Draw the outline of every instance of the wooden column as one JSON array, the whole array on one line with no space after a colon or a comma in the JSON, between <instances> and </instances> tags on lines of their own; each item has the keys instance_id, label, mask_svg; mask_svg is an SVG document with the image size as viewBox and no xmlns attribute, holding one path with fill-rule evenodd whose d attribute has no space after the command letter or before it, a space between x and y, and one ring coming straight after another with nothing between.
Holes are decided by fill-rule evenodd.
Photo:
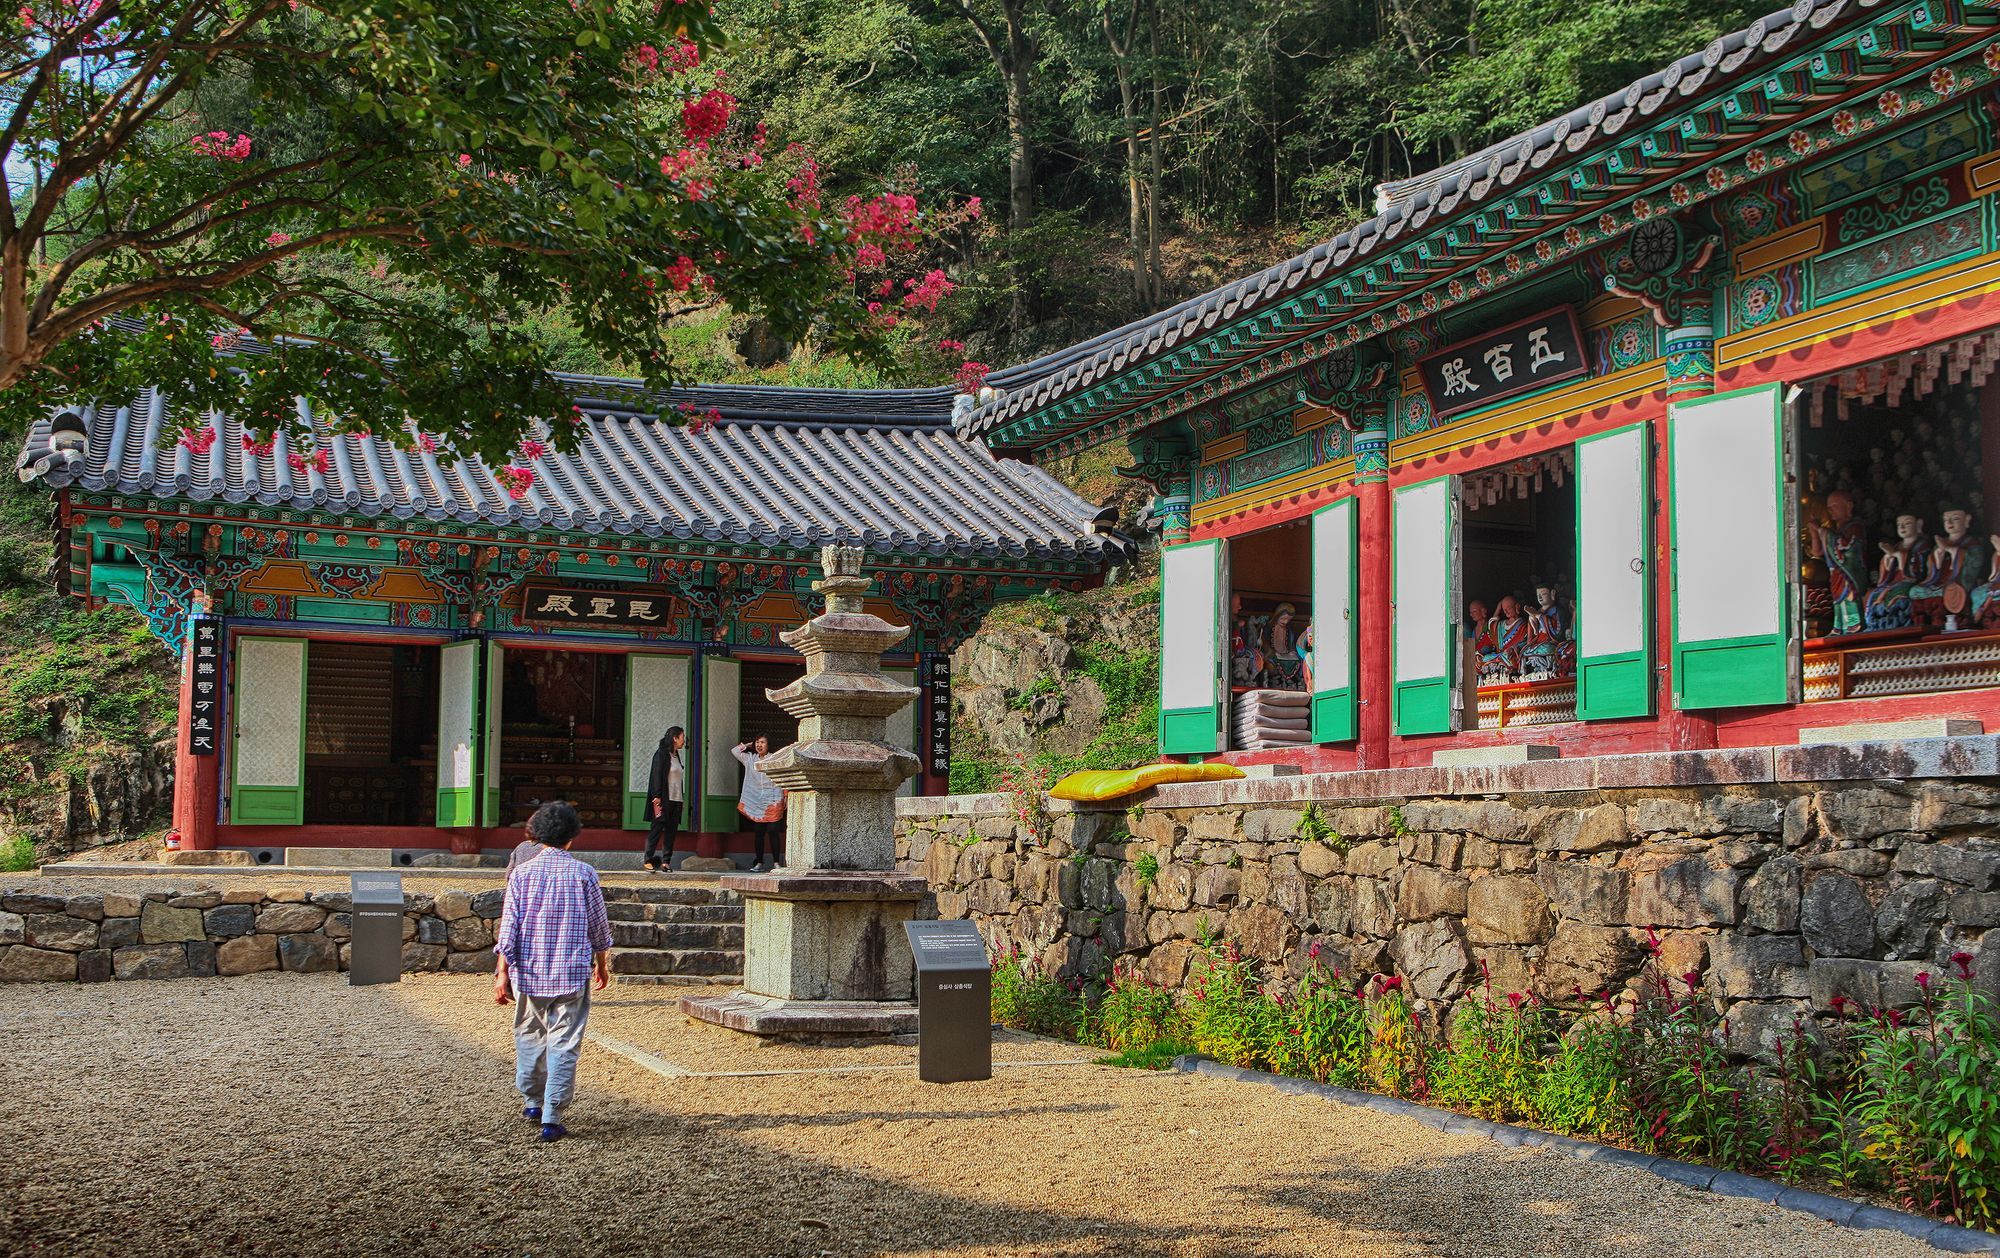
<instances>
[{"instance_id":1,"label":"wooden column","mask_svg":"<svg viewBox=\"0 0 2000 1258\"><path fill-rule=\"evenodd\" d=\"M1359 411L1355 442L1359 524L1357 611L1359 640L1358 767L1366 770L1390 766L1393 709L1391 651L1392 607L1391 516L1388 480L1389 408L1380 401Z\"/></svg>"},{"instance_id":2,"label":"wooden column","mask_svg":"<svg viewBox=\"0 0 2000 1258\"><path fill-rule=\"evenodd\" d=\"M172 816L172 829L179 834L182 849L211 850L217 846L216 830L219 792L219 755L194 755L189 748L189 731L193 700L193 670L194 650L189 642L184 645L181 661Z\"/></svg>"}]
</instances>

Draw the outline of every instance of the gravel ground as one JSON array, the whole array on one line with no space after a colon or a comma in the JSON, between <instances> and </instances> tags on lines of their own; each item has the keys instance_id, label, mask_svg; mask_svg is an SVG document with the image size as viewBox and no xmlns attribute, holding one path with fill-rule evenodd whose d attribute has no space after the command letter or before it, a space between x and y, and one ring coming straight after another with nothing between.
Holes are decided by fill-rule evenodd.
<instances>
[{"instance_id":1,"label":"gravel ground","mask_svg":"<svg viewBox=\"0 0 2000 1258\"><path fill-rule=\"evenodd\" d=\"M483 978L412 975L396 986L350 989L332 975L256 975L239 979L0 987L0 1052L13 1086L0 1091L0 1253L535 1254L634 1252L693 1255L1492 1255L1911 1255L1933 1252L1902 1237L1842 1230L1795 1213L1695 1192L1631 1172L1438 1132L1405 1120L1232 1082L1071 1064L1000 1069L992 1081L939 1087L914 1080L907 1047L857 1051L744 1046L682 1019L661 994L605 993L592 1027L691 1071L800 1069L861 1062L882 1068L860 1073L668 1078L595 1044L586 1047L569 1141L538 1147L512 1100L509 1026ZM1015 1039L995 1047L1001 1062L1075 1057L1074 1047Z\"/></svg>"}]
</instances>

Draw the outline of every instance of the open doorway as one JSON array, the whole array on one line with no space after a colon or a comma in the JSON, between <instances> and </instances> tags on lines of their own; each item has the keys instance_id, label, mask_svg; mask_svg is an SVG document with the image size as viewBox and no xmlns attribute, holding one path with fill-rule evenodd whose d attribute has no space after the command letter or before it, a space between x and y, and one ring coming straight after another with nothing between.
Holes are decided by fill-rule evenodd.
<instances>
[{"instance_id":1,"label":"open doorway","mask_svg":"<svg viewBox=\"0 0 2000 1258\"><path fill-rule=\"evenodd\" d=\"M619 653L515 647L511 643L502 658L498 825L519 826L543 803L561 799L573 804L588 828L620 828L625 813L623 740L626 696L626 657Z\"/></svg>"},{"instance_id":2,"label":"open doorway","mask_svg":"<svg viewBox=\"0 0 2000 1258\"><path fill-rule=\"evenodd\" d=\"M1564 447L1463 477L1463 639L1466 673L1477 678L1480 728L1574 718L1577 639L1574 580L1577 538L1573 448Z\"/></svg>"},{"instance_id":3,"label":"open doorway","mask_svg":"<svg viewBox=\"0 0 2000 1258\"><path fill-rule=\"evenodd\" d=\"M1263 750L1311 743L1309 652L1312 607L1310 597L1312 574L1310 523L1301 521L1236 537L1229 542L1230 604L1229 678L1232 698L1230 747L1241 750Z\"/></svg>"},{"instance_id":4,"label":"open doorway","mask_svg":"<svg viewBox=\"0 0 2000 1258\"><path fill-rule=\"evenodd\" d=\"M787 661L745 660L741 668L738 699L740 740L751 741L761 734L769 738L769 750L775 751L797 741L798 723L767 697L766 690L781 689L803 676L803 665Z\"/></svg>"},{"instance_id":5,"label":"open doorway","mask_svg":"<svg viewBox=\"0 0 2000 1258\"><path fill-rule=\"evenodd\" d=\"M436 646L314 641L307 655L304 820L305 824L420 825L432 822L430 805L435 793L435 715L438 687L438 652Z\"/></svg>"}]
</instances>

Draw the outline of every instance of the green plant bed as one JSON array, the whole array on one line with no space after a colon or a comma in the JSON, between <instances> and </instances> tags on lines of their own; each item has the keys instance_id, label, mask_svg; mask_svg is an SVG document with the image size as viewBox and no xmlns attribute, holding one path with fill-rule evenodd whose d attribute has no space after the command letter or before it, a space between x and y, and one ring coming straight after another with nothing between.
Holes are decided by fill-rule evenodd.
<instances>
[{"instance_id":1,"label":"green plant bed","mask_svg":"<svg viewBox=\"0 0 2000 1258\"><path fill-rule=\"evenodd\" d=\"M1160 1071L1172 1068L1176 1058L1190 1054L1188 1045L1163 1040L1098 1059L1097 1064L1127 1068Z\"/></svg>"}]
</instances>

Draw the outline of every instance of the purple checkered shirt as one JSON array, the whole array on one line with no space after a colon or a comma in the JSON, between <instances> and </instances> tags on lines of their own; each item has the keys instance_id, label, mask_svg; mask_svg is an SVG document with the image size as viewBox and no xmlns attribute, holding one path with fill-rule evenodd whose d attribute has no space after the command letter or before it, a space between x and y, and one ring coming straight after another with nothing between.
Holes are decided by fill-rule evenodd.
<instances>
[{"instance_id":1,"label":"purple checkered shirt","mask_svg":"<svg viewBox=\"0 0 2000 1258\"><path fill-rule=\"evenodd\" d=\"M541 998L583 992L590 981L592 954L611 948L611 932L596 870L561 850L550 848L517 866L510 874L495 948L506 960L519 993Z\"/></svg>"}]
</instances>

